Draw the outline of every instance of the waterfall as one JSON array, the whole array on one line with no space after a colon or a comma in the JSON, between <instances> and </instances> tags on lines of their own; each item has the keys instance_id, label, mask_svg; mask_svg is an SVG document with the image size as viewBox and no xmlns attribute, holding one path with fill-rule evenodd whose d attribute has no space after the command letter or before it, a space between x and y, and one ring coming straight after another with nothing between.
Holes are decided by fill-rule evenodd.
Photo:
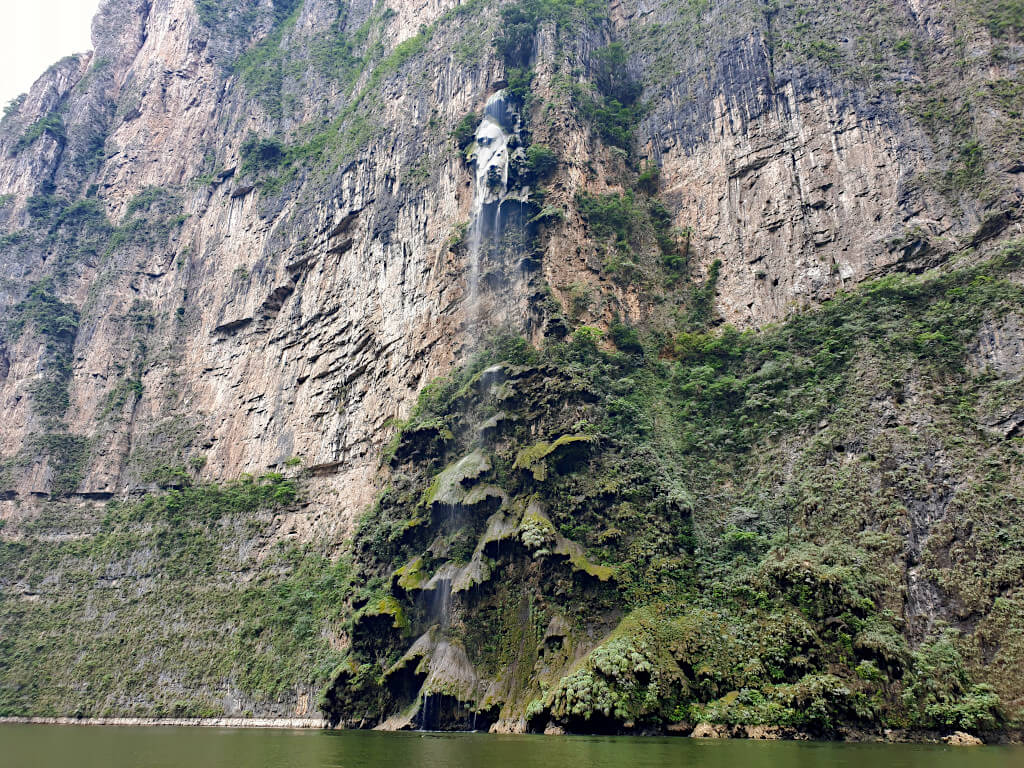
<instances>
[{"instance_id":1,"label":"waterfall","mask_svg":"<svg viewBox=\"0 0 1024 768\"><path fill-rule=\"evenodd\" d=\"M506 91L497 91L487 102L467 158L473 169L474 177L473 197L467 234L468 266L465 312L471 347L475 348L482 341L485 319L480 287L484 258L495 253L509 223L501 207L510 197L510 155L519 146L516 134L517 115L506 100ZM420 730L453 727L477 729L477 711L466 712L460 708L453 716L449 708L464 706L455 693L448 695L433 687L434 674L440 679L458 672L460 665L450 666L450 646L447 640L453 621L453 585L467 566L459 566L449 558L435 572L424 587L422 608L429 626L428 634L437 644L429 652L431 674L419 690L419 707L412 723ZM432 507L441 537L454 536L460 523L460 501L457 497L450 503L441 503ZM473 458L476 453L466 456L454 467L456 471ZM475 680L475 673L463 653L464 665ZM523 202L517 198L513 201L521 208Z\"/></svg>"},{"instance_id":2,"label":"waterfall","mask_svg":"<svg viewBox=\"0 0 1024 768\"><path fill-rule=\"evenodd\" d=\"M510 159L510 140L512 136L513 114L502 90L491 96L487 103L468 158L474 165L475 183L468 237L469 268L466 312L471 341L474 347L481 338L483 320L480 303L481 258L500 237L502 229L501 205L508 195ZM452 600L450 575L442 578L435 574L430 611L431 619L438 621L442 630L447 630L451 619ZM442 530L449 530L455 511L454 507L446 505L444 509L445 518L442 522Z\"/></svg>"},{"instance_id":3,"label":"waterfall","mask_svg":"<svg viewBox=\"0 0 1024 768\"><path fill-rule=\"evenodd\" d=\"M486 105L483 118L477 130L470 158L475 164L475 184L468 241L469 259L468 292L468 307L469 321L474 337L478 336L480 323L479 288L481 265L481 255L485 242L490 243L501 236L501 205L508 193L509 169L509 149L511 114L504 89L491 96ZM493 207L493 222L488 222L486 214Z\"/></svg>"}]
</instances>

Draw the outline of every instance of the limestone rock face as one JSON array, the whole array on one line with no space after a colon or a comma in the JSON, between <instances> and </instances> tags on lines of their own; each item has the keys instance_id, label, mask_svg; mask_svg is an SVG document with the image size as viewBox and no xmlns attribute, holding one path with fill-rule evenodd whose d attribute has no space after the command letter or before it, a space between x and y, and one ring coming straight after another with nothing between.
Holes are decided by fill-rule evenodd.
<instances>
[{"instance_id":1,"label":"limestone rock face","mask_svg":"<svg viewBox=\"0 0 1024 768\"><path fill-rule=\"evenodd\" d=\"M755 9L743 3L727 3L712 18L688 19L670 3L621 3L621 29L635 35L658 24L677 27L674 33L694 44L673 52L672 68L664 65L668 56L652 43L634 43L658 88L642 127L641 143L661 170L663 192L679 215L679 224L694 227L692 247L705 267L715 258L723 261L717 305L722 318L739 326L761 326L895 268L920 269L942 261L944 250L969 238L987 214L974 203L954 200L926 179L946 162L934 131L910 116L923 108L915 101L925 92L940 100L947 86L938 72L949 63L949 30L965 22L943 3L894 3L878 18L856 4L840 11L826 4L814 5L822 23L809 40L789 25L788 10ZM902 86L889 90L872 83L853 86L850 69L838 63L839 53L864 37L865 25L877 33L918 35L932 58L927 61L877 61L873 77L894 76ZM1019 214L1022 188L1019 173L1003 177L1003 205ZM1012 65L1003 71L966 72L960 87L975 88L1016 71ZM977 60L987 56L997 42L981 31L974 36ZM793 55L801 49L834 52L836 57Z\"/></svg>"},{"instance_id":2,"label":"limestone rock face","mask_svg":"<svg viewBox=\"0 0 1024 768\"><path fill-rule=\"evenodd\" d=\"M969 246L981 250L1020 231L1024 173L1019 111L1005 85L1020 77L1021 43L1000 38L950 0L904 0L887 4L801 0L781 8L749 0L705 4L658 0L613 0L593 24L541 23L526 48L533 81L523 120L533 141L554 149L558 166L545 181L522 185L523 199L544 195L535 252L480 265L481 296L470 298L466 233L478 179L451 135L458 122L515 79L490 42L502 31L498 4L449 0L298 0L104 0L93 25L93 50L57 62L6 112L0 131L0 537L21 541L34 520L61 499L99 520L101 503L167 487L168 471L211 483L279 471L303 477L303 503L275 517L272 532L255 546L261 553L279 541L344 543L385 482L380 453L426 384L464 360L482 343L478 321L537 340L562 334L571 291L599 296L582 317L606 329L614 317L637 323L664 311L664 298L609 277L576 202L580 193L622 193L637 168L658 168L656 190L674 232L687 232L687 280L717 279L711 300L713 321L750 329L772 323L891 270L925 271ZM600 76L598 49L622 46L621 75L641 94L628 150L616 145L571 107ZM1020 376L1020 317L987 328L975 347L976 365L1010 379ZM1020 434L1021 414L992 411L978 420L1007 434ZM986 107L972 116L942 114L967 89ZM495 726L512 732L525 726L512 720Z\"/></svg>"},{"instance_id":3,"label":"limestone rock face","mask_svg":"<svg viewBox=\"0 0 1024 768\"><path fill-rule=\"evenodd\" d=\"M1000 321L986 324L979 335L972 361L979 372L988 371L1006 379L1019 378L1024 375L1024 319L1017 315L1009 315Z\"/></svg>"},{"instance_id":4,"label":"limestone rock face","mask_svg":"<svg viewBox=\"0 0 1024 768\"><path fill-rule=\"evenodd\" d=\"M458 159L439 157L432 191L401 183L403 158L444 137L422 137L416 114L440 109L448 122L488 93L490 71L450 66L433 104L398 86L380 97L386 134L324 180L298 185L269 205L251 185L233 181L240 144L250 130L261 134L276 127L221 65L226 54L200 23L190 0L146 4L106 2L94 25L96 53L63 62L43 77L4 130L0 189L16 196L7 206L9 231L32 223L24 201L51 177L57 196L77 188L74 144L89 131L106 135L95 177L95 198L111 221L121 220L131 200L147 189L175 190L185 219L163 244L130 248L76 265L59 292L84 309L75 342L67 430L96 440L77 493L96 497L121 493L146 481L134 458L153 450L172 461L202 452L209 478L264 472L297 455L318 476L328 529L345 528L372 497L377 448L387 437L383 424L403 414L420 386L450 365L460 352L461 267L447 248L453 229L465 217L464 170ZM37 339L27 332L5 351L3 454L14 455L38 426L27 391L43 353ZM116 418L99 417L126 361L124 314L140 300L154 320L147 338L141 397ZM47 254L3 259L3 274L21 287L4 294L8 308L19 300L26 284L48 275ZM10 156L23 128L51 113L63 104L65 139L45 134L31 146ZM291 34L334 20L328 3L307 2ZM321 88L281 121L292 126L309 120L332 94ZM48 473L39 469L17 485L20 497L48 493ZM442 8L416 8L419 21L429 23ZM399 37L407 31L398 17L388 30ZM212 181L194 181L213 169Z\"/></svg>"},{"instance_id":5,"label":"limestone rock face","mask_svg":"<svg viewBox=\"0 0 1024 768\"><path fill-rule=\"evenodd\" d=\"M691 738L723 739L731 737L728 726L705 723L698 723L690 734Z\"/></svg>"},{"instance_id":6,"label":"limestone rock face","mask_svg":"<svg viewBox=\"0 0 1024 768\"><path fill-rule=\"evenodd\" d=\"M473 172L450 147L446 129L471 108L480 110L505 74L487 43L496 20L489 10L452 14L453 2L354 4L342 12L330 0L305 0L284 25L259 2L221 3L221 17L203 20L190 0L106 0L94 23L95 52L65 59L42 76L0 131L0 188L6 232L30 235L7 245L0 261L0 301L9 313L33 283L59 273L56 294L81 312L68 379L67 432L91 441L74 493L101 499L144 487L152 466L204 456L203 477L214 479L273 470L295 456L313 476L319 504L305 530L346 531L374 494L377 452L424 383L462 358L470 344L465 329L466 255L449 247L454 232L468 220ZM719 318L743 326L761 326L900 264L928 265L943 256L935 238L962 239L975 230L984 213L978 205L952 201L920 181L937 160L935 143L891 95L863 88L817 62L782 57L776 35L782 22L738 1L691 19L673 3L615 3L604 38L582 35L573 47L579 57L610 39L624 40L649 107L638 134L641 155L661 168L661 191L676 225L690 227L695 275L722 261L716 305ZM584 234L572 217L562 231L553 231L541 276L513 275L485 308L492 324L538 333L538 279L557 286L579 281L616 291L627 316L647 311L630 289L612 289L570 245ZM29 199L88 200L115 226L131 227L133 201L149 189L174 200L165 238L125 237L85 249L68 227L30 212ZM46 365L37 333L4 339L0 391L7 417L0 431L0 453L15 457L41 426L29 391ZM593 186L582 167L610 162L590 129L554 110L534 131L564 151L565 170L551 187L556 200ZM369 66L339 81L336 61L315 64L325 39L363 28L388 48L415 38L425 42L403 67ZM269 190L241 154L247 136L316 137L305 163ZM945 60L946 6L932 3L893 10L894 22L930 41L938 66ZM555 99L559 63L550 28L543 28L536 42L537 97ZM55 469L32 455L11 488L21 500L51 493ZM244 68L253 51L301 63L267 86L265 70ZM142 335L126 320L134 304L151 318ZM33 125L55 115L61 126L27 142ZM127 378L138 382L138 396L116 396ZM908 62L908 82L924 75ZM365 108L357 126L344 117ZM335 133L315 131L335 119Z\"/></svg>"}]
</instances>

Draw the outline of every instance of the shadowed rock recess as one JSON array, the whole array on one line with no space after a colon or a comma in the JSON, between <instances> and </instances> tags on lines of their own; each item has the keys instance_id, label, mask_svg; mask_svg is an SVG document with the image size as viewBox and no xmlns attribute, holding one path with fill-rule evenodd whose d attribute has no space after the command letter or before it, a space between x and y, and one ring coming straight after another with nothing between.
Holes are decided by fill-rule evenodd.
<instances>
[{"instance_id":1,"label":"shadowed rock recess","mask_svg":"<svg viewBox=\"0 0 1024 768\"><path fill-rule=\"evenodd\" d=\"M3 112L0 137L0 716L323 718L342 727L859 738L1013 736L1024 718L1024 13L1018 0L419 0L103 0L93 26L94 51L60 60Z\"/></svg>"}]
</instances>

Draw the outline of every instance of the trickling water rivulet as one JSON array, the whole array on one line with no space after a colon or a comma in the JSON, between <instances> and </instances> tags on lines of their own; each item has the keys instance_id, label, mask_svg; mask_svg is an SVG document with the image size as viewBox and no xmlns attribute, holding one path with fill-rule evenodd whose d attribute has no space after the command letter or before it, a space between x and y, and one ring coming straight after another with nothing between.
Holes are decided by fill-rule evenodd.
<instances>
[{"instance_id":1,"label":"trickling water rivulet","mask_svg":"<svg viewBox=\"0 0 1024 768\"><path fill-rule=\"evenodd\" d=\"M470 346L476 347L483 339L485 326L497 319L486 314L497 305L481 301L481 284L486 271L490 288L495 288L491 272L499 273L508 259L520 256L516 234L523 228L523 209L526 191L517 182L513 167L523 150L518 132L519 117L502 89L488 99L467 160L472 166L475 180L466 242L468 259L465 313ZM476 672L461 643L453 641L450 635L457 601L464 595L480 567L480 556L468 563L444 562L424 585L422 609L429 627L407 654L421 653L427 661L416 665L426 676L421 683L413 724L420 729L458 728L475 730L478 724L475 704L480 694ZM438 526L441 557L448 557L445 548L467 522L467 517L481 512L464 506L457 493L451 503L432 504L434 523ZM480 475L481 455L478 451L465 456L449 470L452 476L447 481L461 488L464 479Z\"/></svg>"},{"instance_id":2,"label":"trickling water rivulet","mask_svg":"<svg viewBox=\"0 0 1024 768\"><path fill-rule=\"evenodd\" d=\"M513 114L503 89L495 93L488 100L470 152L466 159L474 165L475 185L468 232L467 319L471 342L475 346L480 339L483 319L480 304L481 263L483 254L490 251L501 235L501 206L509 194L510 157L511 145L514 141ZM429 617L438 624L442 632L447 630L451 622L452 599L452 574L443 568L430 581L426 588L432 593L428 610ZM454 505L441 505L441 529L450 532L456 512Z\"/></svg>"},{"instance_id":3,"label":"trickling water rivulet","mask_svg":"<svg viewBox=\"0 0 1024 768\"><path fill-rule=\"evenodd\" d=\"M475 141L468 159L475 164L475 186L468 237L469 263L468 288L468 310L470 326L476 336L480 320L479 293L481 258L484 247L501 236L501 206L509 192L510 147L512 114L505 91L501 90L491 96L486 105L483 117L475 136Z\"/></svg>"}]
</instances>

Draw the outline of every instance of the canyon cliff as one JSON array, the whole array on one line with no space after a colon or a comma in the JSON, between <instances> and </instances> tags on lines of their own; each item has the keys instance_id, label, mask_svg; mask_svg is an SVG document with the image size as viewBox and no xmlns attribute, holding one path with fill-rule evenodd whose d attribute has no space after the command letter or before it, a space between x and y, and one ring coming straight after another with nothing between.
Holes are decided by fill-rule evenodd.
<instances>
[{"instance_id":1,"label":"canyon cliff","mask_svg":"<svg viewBox=\"0 0 1024 768\"><path fill-rule=\"evenodd\" d=\"M732 727L765 725L825 735L887 727L999 732L1024 717L1024 238L1024 16L1019 3L990 0L516 0L104 0L93 25L94 51L62 59L7 108L0 126L0 588L0 715L324 715L332 725L602 731L654 730L705 721Z\"/></svg>"}]
</instances>

